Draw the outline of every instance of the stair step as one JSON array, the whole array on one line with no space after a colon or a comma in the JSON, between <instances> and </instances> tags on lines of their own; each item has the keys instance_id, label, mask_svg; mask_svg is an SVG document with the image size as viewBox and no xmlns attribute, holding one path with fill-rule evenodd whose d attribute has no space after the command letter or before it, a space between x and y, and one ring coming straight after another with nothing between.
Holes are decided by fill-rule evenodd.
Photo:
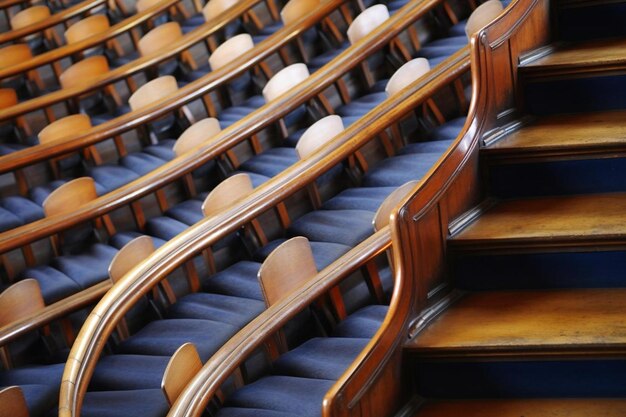
<instances>
[{"instance_id":1,"label":"stair step","mask_svg":"<svg viewBox=\"0 0 626 417\"><path fill-rule=\"evenodd\" d=\"M414 416L419 417L509 417L589 417L593 416L612 417L621 417L626 415L626 400L620 399L606 399L592 398L590 399L531 399L509 400L456 400L429 402L422 406Z\"/></svg>"},{"instance_id":2,"label":"stair step","mask_svg":"<svg viewBox=\"0 0 626 417\"><path fill-rule=\"evenodd\" d=\"M579 114L556 115L541 117L530 123L480 151L489 156L490 160L514 161L548 157L568 157L577 155L604 154L613 154L626 151L626 110Z\"/></svg>"},{"instance_id":3,"label":"stair step","mask_svg":"<svg viewBox=\"0 0 626 417\"><path fill-rule=\"evenodd\" d=\"M507 200L499 202L454 236L449 241L451 247L466 252L527 251L555 249L561 251L565 248L580 249L602 245L606 247L618 248L626 246L626 193L614 193L610 194L599 194Z\"/></svg>"},{"instance_id":4,"label":"stair step","mask_svg":"<svg viewBox=\"0 0 626 417\"><path fill-rule=\"evenodd\" d=\"M566 355L570 356L597 354L626 354L626 289L567 289L563 290L524 291L496 291L469 293L445 311L424 330L406 344L406 349L422 358L480 357L514 357Z\"/></svg>"},{"instance_id":5,"label":"stair step","mask_svg":"<svg viewBox=\"0 0 626 417\"><path fill-rule=\"evenodd\" d=\"M626 39L613 39L574 43L554 44L549 54L525 64L519 67L520 72L528 81L537 78L558 77L575 75L580 76L586 76L603 72L626 70Z\"/></svg>"}]
</instances>

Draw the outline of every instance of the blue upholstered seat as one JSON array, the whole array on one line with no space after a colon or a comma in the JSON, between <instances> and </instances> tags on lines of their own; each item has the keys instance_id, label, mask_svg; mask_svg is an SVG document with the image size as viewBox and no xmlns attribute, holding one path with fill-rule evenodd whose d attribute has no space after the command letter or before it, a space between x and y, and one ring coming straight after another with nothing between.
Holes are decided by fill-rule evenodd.
<instances>
[{"instance_id":1,"label":"blue upholstered seat","mask_svg":"<svg viewBox=\"0 0 626 417\"><path fill-rule=\"evenodd\" d=\"M163 356L124 354L115 354L113 355L107 355L100 358L92 376L89 387L89 391L110 391L125 390L148 389L159 389L165 369L170 359L170 356Z\"/></svg>"},{"instance_id":2,"label":"blue upholstered seat","mask_svg":"<svg viewBox=\"0 0 626 417\"><path fill-rule=\"evenodd\" d=\"M363 185L367 187L376 187L399 186L409 181L420 179L434 164L441 155L440 153L425 153L416 155L401 155L385 159L376 164L363 178Z\"/></svg>"},{"instance_id":3,"label":"blue upholstered seat","mask_svg":"<svg viewBox=\"0 0 626 417\"><path fill-rule=\"evenodd\" d=\"M42 383L29 384L19 385L23 393L30 416L37 416L44 415L55 408L58 401L59 389L59 385L46 384Z\"/></svg>"},{"instance_id":4,"label":"blue upholstered seat","mask_svg":"<svg viewBox=\"0 0 626 417\"><path fill-rule=\"evenodd\" d=\"M379 328L387 313L388 307L384 305L371 305L360 309L348 316L345 320L341 321L334 331L332 335L336 337L359 338L364 338L371 339Z\"/></svg>"},{"instance_id":5,"label":"blue upholstered seat","mask_svg":"<svg viewBox=\"0 0 626 417\"><path fill-rule=\"evenodd\" d=\"M264 409L252 408L228 407L220 410L218 414L219 417L300 417L300 415L296 413L289 413L283 412Z\"/></svg>"},{"instance_id":6,"label":"blue upholstered seat","mask_svg":"<svg viewBox=\"0 0 626 417\"><path fill-rule=\"evenodd\" d=\"M352 247L359 243L372 234L372 230L373 212L362 210L319 210L308 213L294 221L289 230L292 236L304 236L314 241L331 242L338 243Z\"/></svg>"},{"instance_id":7,"label":"blue upholstered seat","mask_svg":"<svg viewBox=\"0 0 626 417\"><path fill-rule=\"evenodd\" d=\"M167 401L161 389L144 389L140 390L100 391L86 393L81 410L81 416L98 417L121 417L125 416L130 417L140 416L151 417L161 417L166 415L169 408Z\"/></svg>"},{"instance_id":8,"label":"blue upholstered seat","mask_svg":"<svg viewBox=\"0 0 626 417\"><path fill-rule=\"evenodd\" d=\"M327 210L354 210L354 209L371 211L375 213L378 209L380 205L389 194L394 191L396 187L358 187L344 190L324 203L322 207Z\"/></svg>"},{"instance_id":9,"label":"blue upholstered seat","mask_svg":"<svg viewBox=\"0 0 626 417\"><path fill-rule=\"evenodd\" d=\"M167 318L188 318L214 320L230 324L239 328L244 326L265 309L265 305L262 301L245 298L208 293L193 293L180 298L168 311Z\"/></svg>"}]
</instances>

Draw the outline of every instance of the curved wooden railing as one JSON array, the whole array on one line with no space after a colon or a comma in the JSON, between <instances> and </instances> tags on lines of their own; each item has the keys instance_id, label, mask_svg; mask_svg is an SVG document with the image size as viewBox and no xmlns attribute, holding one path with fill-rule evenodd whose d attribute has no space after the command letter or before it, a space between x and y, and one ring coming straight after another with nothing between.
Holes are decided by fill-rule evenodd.
<instances>
[{"instance_id":1,"label":"curved wooden railing","mask_svg":"<svg viewBox=\"0 0 626 417\"><path fill-rule=\"evenodd\" d=\"M424 100L432 94L435 78L443 73L443 78L450 80L456 78L468 68L467 50L463 50L402 92L386 100L308 158L297 163L279 175L255 189L253 193L239 203L214 216L204 219L160 248L145 262L136 267L111 289L94 309L85 323L70 353L61 388L60 416L78 415L81 400L105 341L114 329L115 325L134 304L155 285L170 274L175 268L190 259L206 247L231 233L313 181L322 173L328 170L356 151L391 122L398 119L412 109L419 99ZM373 39L386 36L389 29L379 28L372 35ZM308 80L315 85L322 82L315 74ZM358 42L353 49L360 52L365 42Z\"/></svg>"},{"instance_id":2,"label":"curved wooden railing","mask_svg":"<svg viewBox=\"0 0 626 417\"><path fill-rule=\"evenodd\" d=\"M53 105L94 91L121 80L128 78L137 73L159 64L178 55L204 40L226 26L231 21L239 17L263 0L244 0L215 18L185 35L179 40L169 45L166 51L160 50L148 55L139 58L112 70L102 76L92 79L89 83L70 88L65 88L54 91L27 101L22 102L10 108L0 111L0 121L9 120ZM324 10L333 9L344 0L336 0L324 5Z\"/></svg>"},{"instance_id":3,"label":"curved wooden railing","mask_svg":"<svg viewBox=\"0 0 626 417\"><path fill-rule=\"evenodd\" d=\"M549 0L516 0L504 14L472 38L472 58L473 97L470 113L462 134L444 158L417 187L415 191L392 216L392 234L397 281L402 286L395 291L403 296L394 297L389 315L372 342L326 395L322 411L325 417L370 415L389 416L402 399L411 383L410 378L403 378L401 348L408 337L419 331L441 306L445 306L449 285L444 261L447 237L461 226L457 219L481 200L482 193L478 157L479 147L483 140L503 133L514 127L522 106L521 93L515 77L518 60L524 54L547 44L549 40Z\"/></svg>"},{"instance_id":4,"label":"curved wooden railing","mask_svg":"<svg viewBox=\"0 0 626 417\"><path fill-rule=\"evenodd\" d=\"M51 216L0 234L0 254L102 215L132 202L165 186L222 154L259 131L279 120L292 110L321 93L346 72L357 66L362 60L384 46L413 22L443 1L441 0L412 1L375 31L345 51L330 63L320 69L288 93L256 110L247 117L224 130L210 142L167 163L154 171L63 216ZM102 132L110 125L125 122L119 132L125 131L166 114L205 93L223 81L238 76L246 62L251 61L253 66L276 49L267 42L261 42L255 55L245 54L219 70L211 73L211 81L201 87L197 87L198 83L191 83L173 96L159 102L149 108L136 111L94 129L73 142L45 148L47 158L74 150L113 136ZM316 13L312 14L295 24L292 31L277 32L278 38L288 41L295 38L305 30ZM25 154L16 163L27 163ZM30 156L44 159L43 155Z\"/></svg>"},{"instance_id":5,"label":"curved wooden railing","mask_svg":"<svg viewBox=\"0 0 626 417\"><path fill-rule=\"evenodd\" d=\"M162 1L139 13L137 13L112 26L106 31L76 43L65 45L50 51L38 55L25 62L19 64L4 68L0 70L0 80L14 76L42 66L51 64L64 58L69 57L87 49L91 48L121 35L139 25L147 21L182 0L162 0Z\"/></svg>"},{"instance_id":6,"label":"curved wooden railing","mask_svg":"<svg viewBox=\"0 0 626 417\"><path fill-rule=\"evenodd\" d=\"M57 13L52 14L50 17L23 28L6 32L0 34L0 45L17 40L42 31L62 23L70 19L102 5L107 5L107 0L86 0L82 2Z\"/></svg>"}]
</instances>

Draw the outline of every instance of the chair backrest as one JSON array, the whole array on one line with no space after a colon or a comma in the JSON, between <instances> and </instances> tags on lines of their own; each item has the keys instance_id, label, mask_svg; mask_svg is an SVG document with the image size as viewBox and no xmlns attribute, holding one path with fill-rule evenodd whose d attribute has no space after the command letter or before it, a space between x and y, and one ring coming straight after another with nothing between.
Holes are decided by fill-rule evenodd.
<instances>
[{"instance_id":1,"label":"chair backrest","mask_svg":"<svg viewBox=\"0 0 626 417\"><path fill-rule=\"evenodd\" d=\"M405 63L392 75L387 84L385 90L388 96L391 96L397 93L430 71L430 66L429 61L425 58L419 57Z\"/></svg>"},{"instance_id":2,"label":"chair backrest","mask_svg":"<svg viewBox=\"0 0 626 417\"><path fill-rule=\"evenodd\" d=\"M4 326L24 317L29 315L38 313L44 309L45 305L43 297L38 281L30 279L24 279L13 284L0 293L0 327Z\"/></svg>"},{"instance_id":3,"label":"chair backrest","mask_svg":"<svg viewBox=\"0 0 626 417\"><path fill-rule=\"evenodd\" d=\"M300 287L307 281L315 276L318 272L315 263L310 245L308 239L300 236L288 240L280 245L273 251L270 254L263 263L258 273L258 277L264 298L268 307L274 304Z\"/></svg>"},{"instance_id":4,"label":"chair backrest","mask_svg":"<svg viewBox=\"0 0 626 417\"><path fill-rule=\"evenodd\" d=\"M138 237L129 242L121 248L112 260L109 266L108 271L109 277L114 284L134 267L149 256L155 251L154 243L151 237L146 235Z\"/></svg>"},{"instance_id":5,"label":"chair backrest","mask_svg":"<svg viewBox=\"0 0 626 417\"><path fill-rule=\"evenodd\" d=\"M14 89L8 88L0 88L0 109L4 109L15 105L18 103L18 99L17 94Z\"/></svg>"},{"instance_id":6,"label":"chair backrest","mask_svg":"<svg viewBox=\"0 0 626 417\"><path fill-rule=\"evenodd\" d=\"M89 116L84 114L75 114L57 120L47 126L40 131L38 135L39 142L42 144L70 137L76 134L76 132L84 132L91 129L92 125Z\"/></svg>"},{"instance_id":7,"label":"chair backrest","mask_svg":"<svg viewBox=\"0 0 626 417\"><path fill-rule=\"evenodd\" d=\"M238 3L238 0L209 0L203 8L202 12L205 20L207 22L215 18L228 9L234 6Z\"/></svg>"},{"instance_id":8,"label":"chair backrest","mask_svg":"<svg viewBox=\"0 0 626 417\"><path fill-rule=\"evenodd\" d=\"M319 0L289 0L282 9L280 13L281 19L285 26L290 24L298 20L304 16L310 13L314 10L320 5L321 1Z\"/></svg>"},{"instance_id":9,"label":"chair backrest","mask_svg":"<svg viewBox=\"0 0 626 417\"><path fill-rule=\"evenodd\" d=\"M194 344L188 342L178 348L171 358L164 372L161 387L169 404L172 405L186 386L202 367L202 363L196 348Z\"/></svg>"},{"instance_id":10,"label":"chair backrest","mask_svg":"<svg viewBox=\"0 0 626 417\"><path fill-rule=\"evenodd\" d=\"M402 185L393 191L382 203L375 214L373 222L373 226L375 231L379 230L389 224L389 220L391 212L408 193L417 185L419 181L411 181Z\"/></svg>"},{"instance_id":11,"label":"chair backrest","mask_svg":"<svg viewBox=\"0 0 626 417\"><path fill-rule=\"evenodd\" d=\"M79 42L90 37L104 32L110 28L110 24L106 15L102 14L95 14L79 21L70 26L65 32L66 43L71 44Z\"/></svg>"},{"instance_id":12,"label":"chair backrest","mask_svg":"<svg viewBox=\"0 0 626 417\"><path fill-rule=\"evenodd\" d=\"M168 22L158 26L151 30L138 41L138 49L141 55L145 56L155 52L166 48L184 36L183 35L180 25L176 22Z\"/></svg>"},{"instance_id":13,"label":"chair backrest","mask_svg":"<svg viewBox=\"0 0 626 417\"><path fill-rule=\"evenodd\" d=\"M475 9L468 19L465 29L467 37L470 37L488 24L499 15L500 15L504 8L502 4L499 0L489 0Z\"/></svg>"},{"instance_id":14,"label":"chair backrest","mask_svg":"<svg viewBox=\"0 0 626 417\"><path fill-rule=\"evenodd\" d=\"M175 77L168 75L156 78L145 84L135 91L130 97L128 101L132 110L138 110L164 98L174 93L179 89Z\"/></svg>"},{"instance_id":15,"label":"chair backrest","mask_svg":"<svg viewBox=\"0 0 626 417\"><path fill-rule=\"evenodd\" d=\"M31 51L27 44L15 44L0 48L0 68L7 68L21 63L30 60L33 56Z\"/></svg>"},{"instance_id":16,"label":"chair backrest","mask_svg":"<svg viewBox=\"0 0 626 417\"><path fill-rule=\"evenodd\" d=\"M11 29L15 30L23 28L43 20L47 18L51 15L50 11L47 6L42 5L38 5L23 10L14 15L10 20Z\"/></svg>"},{"instance_id":17,"label":"chair backrest","mask_svg":"<svg viewBox=\"0 0 626 417\"><path fill-rule=\"evenodd\" d=\"M263 89L262 93L266 101L269 102L275 99L303 81L310 75L307 66L301 62L287 66L274 75L268 82Z\"/></svg>"},{"instance_id":18,"label":"chair backrest","mask_svg":"<svg viewBox=\"0 0 626 417\"><path fill-rule=\"evenodd\" d=\"M96 55L84 59L70 66L60 75L59 80L62 88L70 88L87 83L96 78L109 72L109 66L106 57L101 55Z\"/></svg>"},{"instance_id":19,"label":"chair backrest","mask_svg":"<svg viewBox=\"0 0 626 417\"><path fill-rule=\"evenodd\" d=\"M211 139L221 131L221 128L217 119L213 118L205 118L195 123L186 129L177 140L173 147L174 153L179 156L205 143Z\"/></svg>"},{"instance_id":20,"label":"chair backrest","mask_svg":"<svg viewBox=\"0 0 626 417\"><path fill-rule=\"evenodd\" d=\"M29 413L24 395L20 387L16 386L11 386L0 389L0 402L2 409L1 417L29 417Z\"/></svg>"},{"instance_id":21,"label":"chair backrest","mask_svg":"<svg viewBox=\"0 0 626 417\"><path fill-rule=\"evenodd\" d=\"M301 136L295 148L300 159L303 159L307 157L344 130L344 125L341 117L337 115L329 115L319 120L309 127Z\"/></svg>"},{"instance_id":22,"label":"chair backrest","mask_svg":"<svg viewBox=\"0 0 626 417\"><path fill-rule=\"evenodd\" d=\"M43 203L43 208L45 216L50 216L65 213L74 210L82 205L94 200L98 197L96 192L95 181L90 177L80 177L64 184L49 194Z\"/></svg>"},{"instance_id":23,"label":"chair backrest","mask_svg":"<svg viewBox=\"0 0 626 417\"><path fill-rule=\"evenodd\" d=\"M366 9L357 16L350 25L347 31L348 39L352 45L374 30L390 17L389 12L386 6L382 4L377 4Z\"/></svg>"},{"instance_id":24,"label":"chair backrest","mask_svg":"<svg viewBox=\"0 0 626 417\"><path fill-rule=\"evenodd\" d=\"M228 178L216 186L209 194L203 203L202 208L203 213L207 217L219 212L243 198L249 195L253 189L252 181L248 175L244 173L239 173Z\"/></svg>"},{"instance_id":25,"label":"chair backrest","mask_svg":"<svg viewBox=\"0 0 626 417\"><path fill-rule=\"evenodd\" d=\"M244 33L235 36L229 39L217 47L210 56L208 61L212 70L216 70L224 66L236 58L248 51L254 47L253 38L248 34Z\"/></svg>"},{"instance_id":26,"label":"chair backrest","mask_svg":"<svg viewBox=\"0 0 626 417\"><path fill-rule=\"evenodd\" d=\"M136 9L137 13L140 13L155 5L159 3L164 0L138 0L136 4Z\"/></svg>"}]
</instances>

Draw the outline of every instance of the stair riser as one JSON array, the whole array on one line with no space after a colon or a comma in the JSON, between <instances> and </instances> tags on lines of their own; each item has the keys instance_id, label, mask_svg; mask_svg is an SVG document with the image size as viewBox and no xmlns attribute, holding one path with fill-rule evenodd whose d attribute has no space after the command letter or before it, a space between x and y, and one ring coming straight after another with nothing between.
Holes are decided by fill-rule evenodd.
<instances>
[{"instance_id":1,"label":"stair riser","mask_svg":"<svg viewBox=\"0 0 626 417\"><path fill-rule=\"evenodd\" d=\"M538 115L546 115L621 109L626 108L626 75L621 74L617 75L593 76L581 78L570 78L555 80L530 82L525 85L524 89L528 113Z\"/></svg>"},{"instance_id":2,"label":"stair riser","mask_svg":"<svg viewBox=\"0 0 626 417\"><path fill-rule=\"evenodd\" d=\"M597 397L626 397L626 360L597 360L595 361L524 361L520 362L506 361L472 362L419 362L415 368L415 379L418 394L430 398L546 398Z\"/></svg>"},{"instance_id":3,"label":"stair riser","mask_svg":"<svg viewBox=\"0 0 626 417\"><path fill-rule=\"evenodd\" d=\"M626 158L599 158L597 159L590 159L495 165L489 166L489 182L492 195L503 198L599 193L620 192L626 191Z\"/></svg>"},{"instance_id":4,"label":"stair riser","mask_svg":"<svg viewBox=\"0 0 626 417\"><path fill-rule=\"evenodd\" d=\"M626 251L601 251L596 252L544 253L519 254L492 256L488 255L457 256L453 264L453 275L456 287L467 290L541 289L562 288L611 288L626 287Z\"/></svg>"},{"instance_id":5,"label":"stair riser","mask_svg":"<svg viewBox=\"0 0 626 417\"><path fill-rule=\"evenodd\" d=\"M623 24L626 20L626 3L614 3L583 7L565 8L559 11L558 22L558 39L568 41L580 41L596 39L626 36L626 25Z\"/></svg>"}]
</instances>

